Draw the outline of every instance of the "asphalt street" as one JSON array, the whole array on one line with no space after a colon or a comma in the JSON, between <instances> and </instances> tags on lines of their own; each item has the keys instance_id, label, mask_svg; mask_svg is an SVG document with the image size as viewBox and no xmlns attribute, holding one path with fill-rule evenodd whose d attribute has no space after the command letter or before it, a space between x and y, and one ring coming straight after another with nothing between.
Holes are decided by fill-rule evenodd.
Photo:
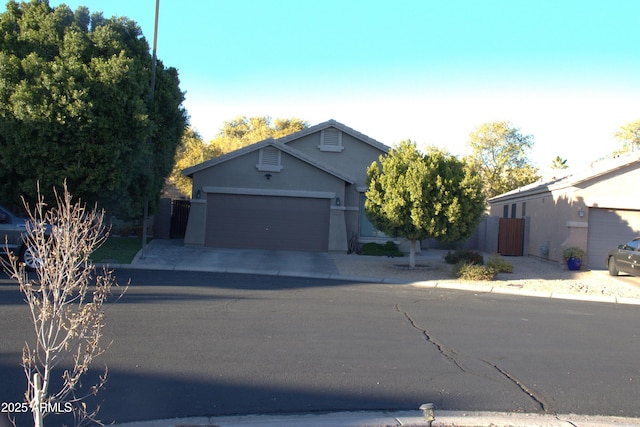
<instances>
[{"instance_id":1,"label":"asphalt street","mask_svg":"<svg viewBox=\"0 0 640 427\"><path fill-rule=\"evenodd\" d=\"M168 271L119 270L115 273L123 282L131 278L131 288L117 304L108 308L105 341L113 341L106 353L97 360L88 380L96 376L105 363L109 369L107 388L99 393L102 421L113 422L193 416L267 413L309 413L357 410L415 410L421 403L432 402L442 410L562 413L640 417L640 366L636 358L640 351L640 321L636 306L630 306L421 288L395 284L376 284L322 279ZM31 335L26 305L14 284L1 281L0 292L0 402L21 401L25 383L19 363L24 337Z\"/></svg>"}]
</instances>

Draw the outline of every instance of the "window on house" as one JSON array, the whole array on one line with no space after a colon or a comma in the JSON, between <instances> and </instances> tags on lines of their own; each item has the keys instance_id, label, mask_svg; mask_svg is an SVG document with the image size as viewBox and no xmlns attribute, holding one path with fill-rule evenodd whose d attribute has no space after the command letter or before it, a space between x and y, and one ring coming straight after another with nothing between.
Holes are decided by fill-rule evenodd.
<instances>
[{"instance_id":1,"label":"window on house","mask_svg":"<svg viewBox=\"0 0 640 427\"><path fill-rule=\"evenodd\" d=\"M504 205L503 208L503 216L504 218L508 218L509 216L509 207L508 205Z\"/></svg>"},{"instance_id":2,"label":"window on house","mask_svg":"<svg viewBox=\"0 0 640 427\"><path fill-rule=\"evenodd\" d=\"M511 218L516 218L517 205L515 203L511 205Z\"/></svg>"},{"instance_id":3,"label":"window on house","mask_svg":"<svg viewBox=\"0 0 640 427\"><path fill-rule=\"evenodd\" d=\"M524 218L526 215L526 202L523 202L522 205L522 217Z\"/></svg>"},{"instance_id":4,"label":"window on house","mask_svg":"<svg viewBox=\"0 0 640 427\"><path fill-rule=\"evenodd\" d=\"M360 199L360 222L359 220L360 228L359 233L360 237L378 238L382 238L389 237L382 232L376 229L366 216L364 205L366 197L363 193Z\"/></svg>"},{"instance_id":5,"label":"window on house","mask_svg":"<svg viewBox=\"0 0 640 427\"><path fill-rule=\"evenodd\" d=\"M328 128L321 131L321 139L320 144L318 147L321 151L336 152L340 152L344 150L342 143L342 132L337 129L333 128Z\"/></svg>"},{"instance_id":6,"label":"window on house","mask_svg":"<svg viewBox=\"0 0 640 427\"><path fill-rule=\"evenodd\" d=\"M259 154L259 161L256 167L259 171L275 172L279 172L284 168L281 164L281 151L274 147L268 146L260 149Z\"/></svg>"}]
</instances>

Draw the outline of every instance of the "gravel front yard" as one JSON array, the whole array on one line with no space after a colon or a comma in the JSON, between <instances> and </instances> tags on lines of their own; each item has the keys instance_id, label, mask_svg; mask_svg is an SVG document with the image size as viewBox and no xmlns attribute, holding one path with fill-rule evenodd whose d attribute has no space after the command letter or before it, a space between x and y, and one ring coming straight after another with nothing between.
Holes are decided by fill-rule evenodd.
<instances>
[{"instance_id":1,"label":"gravel front yard","mask_svg":"<svg viewBox=\"0 0 640 427\"><path fill-rule=\"evenodd\" d=\"M446 251L442 250L428 249L415 258L418 268L412 270L402 267L408 265L408 257L398 258L377 257L358 255L334 255L333 259L341 275L380 278L405 282L422 282L426 285L464 286L469 287L477 286L479 291L488 287L506 290L560 294L640 299L640 278L625 281L609 276L607 270L587 270L575 272L567 270L566 266L560 264L531 257L502 257L513 265L513 273L500 273L495 281L463 282L455 278L451 272L452 266L444 262L443 257ZM484 254L485 262L489 260L490 255Z\"/></svg>"}]
</instances>

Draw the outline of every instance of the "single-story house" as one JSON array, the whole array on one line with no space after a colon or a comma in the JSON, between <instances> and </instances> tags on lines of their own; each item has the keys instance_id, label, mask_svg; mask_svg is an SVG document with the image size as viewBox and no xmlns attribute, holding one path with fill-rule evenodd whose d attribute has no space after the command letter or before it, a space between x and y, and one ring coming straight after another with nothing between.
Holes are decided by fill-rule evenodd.
<instances>
[{"instance_id":1,"label":"single-story house","mask_svg":"<svg viewBox=\"0 0 640 427\"><path fill-rule=\"evenodd\" d=\"M569 175L551 179L543 183L538 182L489 199L490 217L515 218L525 218L524 243L523 255L531 255L562 262L564 249L570 246L578 246L587 252L586 265L593 269L604 269L607 251L640 235L640 198L635 196L635 189L640 181L640 153L631 153L624 156L595 162L591 168Z\"/></svg>"},{"instance_id":2,"label":"single-story house","mask_svg":"<svg viewBox=\"0 0 640 427\"><path fill-rule=\"evenodd\" d=\"M316 251L320 252L335 251L346 252L353 235L361 242L372 241L385 241L365 217L363 206L366 189L366 170L370 164L389 151L389 147L334 120L330 120L278 139L267 139L185 169L183 174L192 178L192 200L185 237L185 245L229 248Z\"/></svg>"}]
</instances>

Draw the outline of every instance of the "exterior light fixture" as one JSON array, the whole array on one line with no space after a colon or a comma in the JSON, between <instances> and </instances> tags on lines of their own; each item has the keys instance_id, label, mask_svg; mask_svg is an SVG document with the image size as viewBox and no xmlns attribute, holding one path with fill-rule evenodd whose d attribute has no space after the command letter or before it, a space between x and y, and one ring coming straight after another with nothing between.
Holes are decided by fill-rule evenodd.
<instances>
[{"instance_id":1,"label":"exterior light fixture","mask_svg":"<svg viewBox=\"0 0 640 427\"><path fill-rule=\"evenodd\" d=\"M198 199L202 198L201 197L201 191L199 190L198 189L195 195L195 198Z\"/></svg>"},{"instance_id":2,"label":"exterior light fixture","mask_svg":"<svg viewBox=\"0 0 640 427\"><path fill-rule=\"evenodd\" d=\"M430 403L425 403L420 406L419 409L423 411L424 419L428 423L429 427L431 427L432 423L435 419L434 404Z\"/></svg>"},{"instance_id":3,"label":"exterior light fixture","mask_svg":"<svg viewBox=\"0 0 640 427\"><path fill-rule=\"evenodd\" d=\"M338 197L336 197L335 201L335 205L338 206L342 205L341 204L341 199Z\"/></svg>"},{"instance_id":4,"label":"exterior light fixture","mask_svg":"<svg viewBox=\"0 0 640 427\"><path fill-rule=\"evenodd\" d=\"M583 208L581 207L580 209L579 207L578 214L580 218L584 217L585 213Z\"/></svg>"}]
</instances>

